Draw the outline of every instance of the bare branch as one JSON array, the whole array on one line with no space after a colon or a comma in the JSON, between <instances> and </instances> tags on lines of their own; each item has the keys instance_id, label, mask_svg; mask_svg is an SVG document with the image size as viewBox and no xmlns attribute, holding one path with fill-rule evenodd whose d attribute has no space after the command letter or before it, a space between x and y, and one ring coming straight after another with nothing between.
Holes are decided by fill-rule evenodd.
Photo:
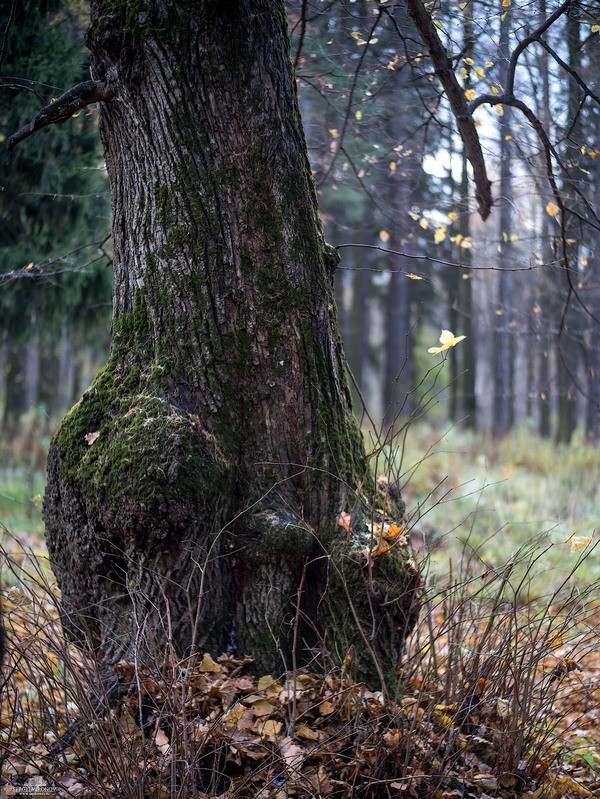
<instances>
[{"instance_id":1,"label":"bare branch","mask_svg":"<svg viewBox=\"0 0 600 799\"><path fill-rule=\"evenodd\" d=\"M355 243L346 243L334 246L336 250L344 248L360 248L377 250L389 255L395 255L400 256L406 259L421 260L427 261L433 264L463 269L470 271L505 271L513 272L530 271L540 268L540 264L530 264L529 266L508 268L489 265L479 267L458 262L451 262L443 260L427 255L414 254L391 249L378 245ZM396 272L400 273L404 271L404 267L396 270L386 268L384 269L368 267L345 267L338 264L337 269L348 271ZM428 279L420 276L423 280Z\"/></svg>"},{"instance_id":2,"label":"bare branch","mask_svg":"<svg viewBox=\"0 0 600 799\"><path fill-rule=\"evenodd\" d=\"M447 96L457 123L457 127L465 148L466 157L472 165L475 184L475 192L481 218L485 220L489 215L493 202L491 191L491 183L488 177L480 141L463 90L458 82L446 50L443 45L430 15L420 0L407 0L406 4L407 10L413 20L430 55L437 76L440 80Z\"/></svg>"},{"instance_id":3,"label":"bare branch","mask_svg":"<svg viewBox=\"0 0 600 799\"><path fill-rule=\"evenodd\" d=\"M514 79L519 57L528 46L534 42L539 41L541 35L553 25L565 12L571 4L572 0L565 0L555 11L552 15L545 20L539 27L528 36L521 40L514 50L511 56L508 71L507 84L504 88L506 94L511 95L514 90Z\"/></svg>"},{"instance_id":4,"label":"bare branch","mask_svg":"<svg viewBox=\"0 0 600 799\"><path fill-rule=\"evenodd\" d=\"M66 273L80 272L100 260L106 259L108 267L112 262L111 256L105 251L105 245L111 237L110 232L102 240L82 245L61 256L9 271L0 275L0 289L11 283L20 279L36 280L41 278L45 279ZM84 264L72 264L69 260L80 253L91 248L98 250L98 255Z\"/></svg>"},{"instance_id":5,"label":"bare branch","mask_svg":"<svg viewBox=\"0 0 600 799\"><path fill-rule=\"evenodd\" d=\"M64 122L80 110L85 107L96 102L108 99L109 93L105 83L91 80L78 84L70 89L56 100L40 110L32 120L9 138L7 144L9 151L13 151L17 144L30 136L38 130L52 124L59 124Z\"/></svg>"}]
</instances>

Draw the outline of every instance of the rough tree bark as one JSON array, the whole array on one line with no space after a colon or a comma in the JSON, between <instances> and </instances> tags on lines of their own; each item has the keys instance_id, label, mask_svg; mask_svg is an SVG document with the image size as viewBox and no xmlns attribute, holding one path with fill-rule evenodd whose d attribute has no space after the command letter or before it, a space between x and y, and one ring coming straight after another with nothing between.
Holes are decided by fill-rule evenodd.
<instances>
[{"instance_id":1,"label":"rough tree bark","mask_svg":"<svg viewBox=\"0 0 600 799\"><path fill-rule=\"evenodd\" d=\"M228 0L222 3L151 0L143 4L94 0L89 35L94 80L101 86L100 123L113 200L114 286L113 346L108 364L61 425L50 447L45 513L47 544L61 590L66 627L75 640L88 639L108 663L171 638L178 652L235 650L252 654L261 670L290 666L295 620L301 623L296 639L299 662L311 645L342 659L354 643L359 674L374 682L392 682L405 630L414 621L419 580L405 544L378 558L364 557L372 545L369 506L376 495L358 427L352 416L331 284L338 255L323 239L293 79L283 2L272 0ZM390 489L374 503L398 522L404 508ZM352 534L336 525L339 513L354 509Z\"/></svg>"}]
</instances>

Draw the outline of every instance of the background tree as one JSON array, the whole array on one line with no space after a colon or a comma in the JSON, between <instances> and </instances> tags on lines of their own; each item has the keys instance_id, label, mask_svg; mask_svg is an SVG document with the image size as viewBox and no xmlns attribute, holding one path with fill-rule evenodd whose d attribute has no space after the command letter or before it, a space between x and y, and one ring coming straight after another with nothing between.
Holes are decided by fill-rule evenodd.
<instances>
[{"instance_id":1,"label":"background tree","mask_svg":"<svg viewBox=\"0 0 600 799\"><path fill-rule=\"evenodd\" d=\"M4 147L1 155L3 189L0 195L0 276L4 277L0 294L0 341L4 341L6 379L1 423L7 436L13 435L23 414L37 403L50 415L64 411L82 392L75 375L75 349L80 348L95 335L106 343L106 337L97 333L108 325L107 305L110 298L110 275L103 264L76 269L96 255L93 247L77 249L106 237L110 222L106 180L102 168L94 115L86 108L67 126L49 129L43 147L33 140L26 141L12 157ZM3 131L14 132L41 105L88 75L90 61L83 44L83 19L62 2L21 2L4 5L0 23L5 34L3 39L0 90L0 126ZM21 270L24 280L10 280L10 275ZM93 303L93 317L88 313Z\"/></svg>"}]
</instances>

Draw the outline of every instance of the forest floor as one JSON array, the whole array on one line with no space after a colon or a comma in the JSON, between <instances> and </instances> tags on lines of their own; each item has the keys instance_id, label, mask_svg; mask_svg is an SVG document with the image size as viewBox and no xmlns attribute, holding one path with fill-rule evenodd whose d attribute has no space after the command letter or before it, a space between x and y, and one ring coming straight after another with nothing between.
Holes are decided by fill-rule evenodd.
<instances>
[{"instance_id":1,"label":"forest floor","mask_svg":"<svg viewBox=\"0 0 600 799\"><path fill-rule=\"evenodd\" d=\"M386 703L381 693L354 682L351 667L256 676L250 663L214 653L183 664L171 659L141 673L133 663L121 663L122 677L133 686L118 708L102 714L90 705L96 671L65 643L57 620L56 593L46 559L41 520L42 474L34 469L5 469L0 475L0 520L7 530L3 542L13 567L3 571L4 611L12 647L0 716L1 797L53 787L57 796L200 797L279 799L286 797L432 797L436 799L512 797L551 799L600 796L600 623L598 545L600 529L600 463L597 452L580 444L562 448L520 432L497 444L462 433L412 427L400 460L376 463L378 471L401 476L408 526L427 578L428 598L399 674L401 693ZM74 741L49 757L49 749L78 718Z\"/></svg>"}]
</instances>

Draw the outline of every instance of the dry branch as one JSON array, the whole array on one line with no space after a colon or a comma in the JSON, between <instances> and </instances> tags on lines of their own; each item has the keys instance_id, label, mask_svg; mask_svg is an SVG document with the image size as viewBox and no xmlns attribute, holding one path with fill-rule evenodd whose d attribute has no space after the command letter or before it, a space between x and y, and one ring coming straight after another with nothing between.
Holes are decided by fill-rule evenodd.
<instances>
[{"instance_id":1,"label":"dry branch","mask_svg":"<svg viewBox=\"0 0 600 799\"><path fill-rule=\"evenodd\" d=\"M493 202L491 191L491 183L487 175L486 167L480 141L462 88L458 82L446 50L439 37L432 19L421 0L407 0L406 7L417 28L422 39L429 52L436 74L440 80L450 103L465 150L466 155L472 166L475 185L475 192L481 217L484 221L489 215Z\"/></svg>"},{"instance_id":2,"label":"dry branch","mask_svg":"<svg viewBox=\"0 0 600 799\"><path fill-rule=\"evenodd\" d=\"M13 151L17 144L30 136L37 131L51 124L59 124L64 122L86 106L108 98L108 93L106 85L98 81L90 80L78 84L70 89L54 101L40 110L28 124L9 137L7 144L9 151Z\"/></svg>"}]
</instances>

